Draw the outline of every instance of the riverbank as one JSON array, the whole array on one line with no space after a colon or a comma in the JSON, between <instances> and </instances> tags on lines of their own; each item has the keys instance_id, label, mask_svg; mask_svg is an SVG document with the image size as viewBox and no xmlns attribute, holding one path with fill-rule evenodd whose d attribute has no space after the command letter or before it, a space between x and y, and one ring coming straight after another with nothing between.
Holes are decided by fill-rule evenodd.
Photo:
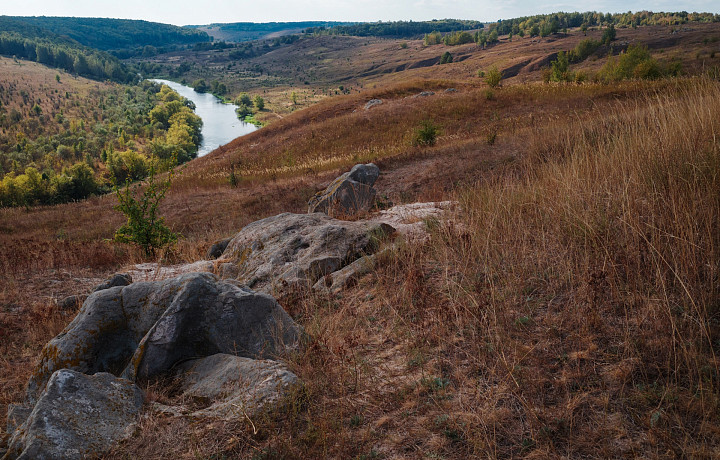
<instances>
[{"instance_id":1,"label":"riverbank","mask_svg":"<svg viewBox=\"0 0 720 460\"><path fill-rule=\"evenodd\" d=\"M217 148L230 142L236 138L250 133L258 129L256 125L239 120L235 111L237 105L225 103L210 93L199 93L192 88L173 81L160 79L151 79L151 81L167 85L179 94L195 104L195 112L203 121L202 134L202 140L198 150L198 157L204 156Z\"/></svg>"}]
</instances>

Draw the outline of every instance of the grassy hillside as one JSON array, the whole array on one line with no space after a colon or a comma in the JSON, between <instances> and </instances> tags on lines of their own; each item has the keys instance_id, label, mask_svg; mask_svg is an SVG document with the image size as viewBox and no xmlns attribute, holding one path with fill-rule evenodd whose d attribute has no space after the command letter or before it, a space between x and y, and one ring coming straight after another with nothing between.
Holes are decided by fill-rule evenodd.
<instances>
[{"instance_id":1,"label":"grassy hillside","mask_svg":"<svg viewBox=\"0 0 720 460\"><path fill-rule=\"evenodd\" d=\"M42 38L63 37L69 38L84 46L107 51L112 50L133 50L147 46L158 48L167 46L190 44L209 40L209 36L202 31L170 25L139 20L132 20L101 18L47 17L43 16L29 17L0 16L0 31L16 32L26 36Z\"/></svg>"},{"instance_id":2,"label":"grassy hillside","mask_svg":"<svg viewBox=\"0 0 720 460\"><path fill-rule=\"evenodd\" d=\"M477 73L495 66L503 73L505 84L543 81L543 71L549 68L560 52L574 50L584 40L602 41L606 27L592 27L584 32L579 28L543 37L500 35L497 43L481 47L474 43L452 46L441 44L426 46L422 40L405 40L341 36L302 37L291 43L258 42L237 48L180 51L156 56L149 60L151 74L192 82L201 78L208 82L217 80L227 87L229 97L234 98L241 92L260 94L265 98L268 111L260 117L268 123L279 119L269 111L281 115L329 97L417 79L449 79L466 81L481 80ZM632 45L646 45L654 58L664 65L675 64L686 74L696 74L720 65L720 23L693 23L682 26L649 26L616 29L616 39L609 45L598 46L582 62L571 63L571 70L582 73L591 80L607 62L609 53L616 56ZM450 64L439 64L444 53L450 53L453 59Z\"/></svg>"},{"instance_id":3,"label":"grassy hillside","mask_svg":"<svg viewBox=\"0 0 720 460\"><path fill-rule=\"evenodd\" d=\"M323 36L278 47L249 61L267 66L262 73L280 76L284 67L316 64L316 81L266 88L255 75L251 88L277 105L277 121L183 167L160 209L168 224L184 238L161 258L163 263L200 260L214 239L232 234L249 222L285 211L305 212L307 199L357 162L374 161L382 170L376 187L383 201L397 203L451 199L460 203L447 222L428 220L429 241L401 244L370 274L337 298L309 293L280 301L312 338L308 348L287 363L305 384L282 408L252 420L201 423L149 413L132 439L117 447L109 458L714 458L720 447L720 301L720 175L720 81L717 70L718 24L695 24L681 28L654 26L617 30L613 61L604 52L570 65L570 70L589 74L584 83L543 83L544 68L588 37L599 41L605 30L572 31L543 38L501 39L497 45L422 46L421 42L364 38ZM106 275L147 259L136 249L107 241L124 218L113 209L114 197L106 196L75 203L27 209L0 209L0 357L0 410L22 398L25 382L43 344L72 319L56 308L54 300L87 290ZM637 66L681 62L686 76L653 79L593 80L622 59L619 50L640 42L651 51ZM492 87L476 72L496 67L506 74L499 87ZM438 129L435 145L419 145L415 136L430 123ZM166 403L172 397L151 383L145 386L150 402ZM456 57L451 64L411 66L447 51ZM180 55L208 65L214 54L199 52ZM293 91L301 95L298 106L279 97ZM365 111L365 102L376 97L384 102Z\"/></svg>"},{"instance_id":4,"label":"grassy hillside","mask_svg":"<svg viewBox=\"0 0 720 460\"><path fill-rule=\"evenodd\" d=\"M462 205L450 224L432 223L432 239L426 243L401 247L369 277L337 299L314 296L282 302L313 336L313 346L288 363L307 385L287 409L247 423L198 425L159 417L147 419L137 437L117 449L115 457L242 456L260 450L278 457L414 456L421 451L448 458L527 456L708 456L718 448L713 432L718 426L717 298L720 150L717 144L719 82L696 78L653 82L629 82L612 85L554 86L520 85L495 90L492 99L486 99L487 89L446 82L388 87L371 95L389 101L365 113L360 96L345 96L296 113L186 167L163 207L164 216L185 238L171 260L198 260L209 242L257 218L288 210L302 212L305 200L335 174L334 167L374 158L384 172L377 189L395 202L456 198ZM10 281L4 288L4 330L13 331L6 343L5 402L17 398L39 346L65 323L46 298L37 298L18 312L12 303L66 272L93 279L140 255L102 241L122 219L111 211L112 196L86 202L29 211L3 210L3 267ZM443 128L435 147L415 148L406 136L416 125L415 112L431 118ZM228 163L252 166L275 163L277 171L245 177L236 189L227 183ZM359 157L339 157L326 174L304 161L331 158L334 144ZM450 83L461 92L404 100L422 89L439 90ZM15 323L29 314L44 326L29 332ZM378 145L396 140L399 151L382 150L370 157L375 136ZM288 166L282 152L305 152L296 168ZM363 126L356 134L338 130L340 126ZM44 292L45 296L71 293L62 289Z\"/></svg>"}]
</instances>

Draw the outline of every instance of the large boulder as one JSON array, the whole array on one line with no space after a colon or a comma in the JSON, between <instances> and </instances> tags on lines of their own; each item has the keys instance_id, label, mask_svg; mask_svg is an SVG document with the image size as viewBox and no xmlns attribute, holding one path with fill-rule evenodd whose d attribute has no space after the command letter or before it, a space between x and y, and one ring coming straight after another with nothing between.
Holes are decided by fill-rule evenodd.
<instances>
[{"instance_id":1,"label":"large boulder","mask_svg":"<svg viewBox=\"0 0 720 460\"><path fill-rule=\"evenodd\" d=\"M221 281L210 273L194 273L163 281L151 282L138 282L95 292L90 295L74 320L44 347L41 358L28 383L28 401L34 403L50 377L57 369L66 368L88 374L107 372L133 380L149 378L165 372L175 364L186 359L207 356L217 353L228 353L251 357L268 357L285 350L286 346L296 346L300 335L300 328L271 296L254 292L231 282Z\"/></svg>"},{"instance_id":2,"label":"large boulder","mask_svg":"<svg viewBox=\"0 0 720 460\"><path fill-rule=\"evenodd\" d=\"M108 289L113 287L130 285L133 281L131 276L127 273L118 273L107 279L98 285L94 288L93 292Z\"/></svg>"},{"instance_id":3,"label":"large boulder","mask_svg":"<svg viewBox=\"0 0 720 460\"><path fill-rule=\"evenodd\" d=\"M379 169L375 164L357 164L348 172L338 177L324 190L316 194L308 203L308 213L322 212L332 216L351 216L361 212L371 210L377 191L372 187L379 176Z\"/></svg>"},{"instance_id":4,"label":"large boulder","mask_svg":"<svg viewBox=\"0 0 720 460\"><path fill-rule=\"evenodd\" d=\"M133 383L106 373L99 373L91 376L62 368L53 374L27 419L12 434L5 459L41 460L66 459L80 459L99 456L111 448L113 444L130 436L143 402L142 391Z\"/></svg>"},{"instance_id":5,"label":"large boulder","mask_svg":"<svg viewBox=\"0 0 720 460\"><path fill-rule=\"evenodd\" d=\"M286 288L310 287L325 275L336 271L360 257L376 251L380 240L395 231L392 227L380 222L354 222L338 220L321 213L305 214L284 213L249 224L236 234L218 262L223 277L236 279L253 289L264 292L283 292Z\"/></svg>"},{"instance_id":6,"label":"large boulder","mask_svg":"<svg viewBox=\"0 0 720 460\"><path fill-rule=\"evenodd\" d=\"M229 420L236 418L251 417L258 411L281 400L291 386L298 382L298 377L279 362L268 360L257 360L225 354L216 354L208 357L184 362L177 367L178 378L183 400L191 400L202 408L192 412L190 416L203 417L215 417Z\"/></svg>"}]
</instances>

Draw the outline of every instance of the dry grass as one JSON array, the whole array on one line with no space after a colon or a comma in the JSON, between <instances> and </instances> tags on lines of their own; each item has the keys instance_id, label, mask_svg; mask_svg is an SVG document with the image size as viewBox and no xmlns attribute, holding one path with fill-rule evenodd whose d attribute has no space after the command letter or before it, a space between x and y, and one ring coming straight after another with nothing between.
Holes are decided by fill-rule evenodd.
<instances>
[{"instance_id":1,"label":"dry grass","mask_svg":"<svg viewBox=\"0 0 720 460\"><path fill-rule=\"evenodd\" d=\"M308 195L336 172L331 169L309 174L299 168L284 177L247 180L234 189L210 175L242 157L244 164L278 164L284 145L304 160L330 158L343 149L342 134L347 152L356 152L368 145L390 143L427 114L444 127L437 147L419 150L408 144L395 155L378 156L385 175L377 185L407 199L459 198L463 208L448 225L427 221L433 237L427 242L400 246L374 273L337 298L311 295L282 299L283 305L306 329L313 340L302 354L283 358L305 383L282 408L249 421L178 420L147 412L135 436L114 451L109 458L441 458L714 457L719 447L718 288L720 208L719 83L698 78L664 82L552 87L532 85L502 88L490 102L481 88L462 86L460 95L438 95L433 99L402 99L418 90L417 83L324 103L294 115L189 166L162 209L172 226L188 238L170 259L200 259L208 242L258 218L286 210L301 211ZM120 218L111 216L112 196L53 208L3 211L3 248L19 243L21 233L48 253L68 244L67 256L57 255L57 270L75 271L75 249L100 273L137 258L130 250L108 256L99 249ZM6 308L14 298L26 308L3 315L2 408L18 399L39 349L68 320L44 304L35 306L23 300L40 264L16 271L4 286ZM352 113L366 98L381 94L388 102L369 111ZM23 263L20 250L2 253L6 270ZM165 402L173 399L151 385L149 399ZM32 332L24 326L30 313L41 326ZM374 136L352 127L362 117ZM497 128L497 143L486 142L488 128ZM35 249L43 264L56 260ZM62 227L65 240L54 237Z\"/></svg>"},{"instance_id":2,"label":"dry grass","mask_svg":"<svg viewBox=\"0 0 720 460\"><path fill-rule=\"evenodd\" d=\"M720 127L717 100L720 90L716 82L697 81L640 101L620 104L608 114L597 113L588 119L538 130L525 158L504 177L460 194L466 214L461 223L438 231L433 242L410 258L402 255L390 269L388 292L398 292L397 284L405 287L392 303L408 306L401 316L422 318L415 330L417 345L430 344L434 356L443 357L456 396L448 411L463 428L464 447L447 451L451 456L616 457L628 456L711 457L717 452L718 396L718 260L720 217L720 149L715 138Z\"/></svg>"},{"instance_id":3,"label":"dry grass","mask_svg":"<svg viewBox=\"0 0 720 460\"><path fill-rule=\"evenodd\" d=\"M720 123L718 82L692 80L665 87L653 94L594 111L562 124L555 123L534 128L522 156L491 179L456 192L463 209L447 226L428 221L433 237L426 243L402 246L370 277L338 298L308 296L283 303L314 339L306 351L288 362L306 384L282 409L249 423L183 422L151 415L138 438L118 448L112 458L152 457L355 458L684 458L715 458L719 447L718 278L720 211L720 151L716 139ZM153 446L153 438L169 439L179 432L188 442Z\"/></svg>"}]
</instances>

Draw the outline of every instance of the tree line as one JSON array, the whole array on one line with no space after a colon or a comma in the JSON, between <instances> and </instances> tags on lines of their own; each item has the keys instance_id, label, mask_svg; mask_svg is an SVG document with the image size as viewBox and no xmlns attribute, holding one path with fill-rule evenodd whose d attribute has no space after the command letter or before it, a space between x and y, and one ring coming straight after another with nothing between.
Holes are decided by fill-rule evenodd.
<instances>
[{"instance_id":1,"label":"tree line","mask_svg":"<svg viewBox=\"0 0 720 460\"><path fill-rule=\"evenodd\" d=\"M448 32L438 28L424 35L424 44L428 46L442 44L452 46L475 42L482 47L493 44L498 42L501 35L525 37L542 37L561 32L567 33L568 28L580 28L583 32L592 27L601 27L612 28L613 33L615 27L634 27L652 25L678 25L690 22L720 22L720 15L711 13L697 13L677 12L673 13L642 11L616 14L595 12L580 13L576 12L569 13L561 12L552 14L529 16L503 20L499 20L483 29L479 28L472 33L462 29L455 29Z\"/></svg>"},{"instance_id":2,"label":"tree line","mask_svg":"<svg viewBox=\"0 0 720 460\"><path fill-rule=\"evenodd\" d=\"M89 78L102 80L106 79L118 82L132 82L135 78L134 73L115 57L105 52L88 48L68 42L63 42L45 38L25 37L13 32L0 32L0 55L19 58L37 62L48 66L62 69L68 72Z\"/></svg>"},{"instance_id":3,"label":"tree line","mask_svg":"<svg viewBox=\"0 0 720 460\"><path fill-rule=\"evenodd\" d=\"M112 19L104 18L48 17L18 17L0 16L0 31L15 32L29 37L54 39L60 37L67 37L81 45L106 51L111 50L132 49L141 48L147 45L158 47L173 45L184 45L212 40L205 32L196 29L139 20Z\"/></svg>"},{"instance_id":4,"label":"tree line","mask_svg":"<svg viewBox=\"0 0 720 460\"><path fill-rule=\"evenodd\" d=\"M440 32L447 32L478 29L483 28L483 23L479 21L465 20L443 19L444 20L421 21L422 22L408 21L402 21L367 23L363 23L352 25L335 26L330 28L322 27L313 27L305 29L305 34L324 35L376 36L381 37L408 38L422 37L425 34L435 31Z\"/></svg>"}]
</instances>

